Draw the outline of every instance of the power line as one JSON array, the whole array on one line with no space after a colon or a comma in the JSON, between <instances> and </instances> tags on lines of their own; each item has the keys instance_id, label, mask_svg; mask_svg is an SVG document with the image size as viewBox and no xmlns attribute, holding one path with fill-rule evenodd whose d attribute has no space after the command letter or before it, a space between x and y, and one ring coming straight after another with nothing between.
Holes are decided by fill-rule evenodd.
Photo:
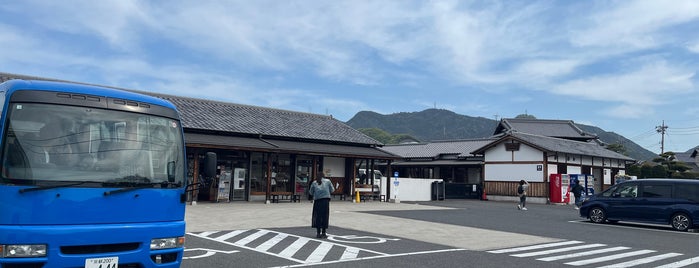
<instances>
[{"instance_id":1,"label":"power line","mask_svg":"<svg viewBox=\"0 0 699 268\"><path fill-rule=\"evenodd\" d=\"M648 137L653 135L657 132L656 131L655 129L651 129L637 135L630 138L628 139L633 140L634 140Z\"/></svg>"},{"instance_id":2,"label":"power line","mask_svg":"<svg viewBox=\"0 0 699 268\"><path fill-rule=\"evenodd\" d=\"M675 127L672 129L678 129L682 130L687 129L694 129L699 130L699 126L695 126L693 127Z\"/></svg>"}]
</instances>

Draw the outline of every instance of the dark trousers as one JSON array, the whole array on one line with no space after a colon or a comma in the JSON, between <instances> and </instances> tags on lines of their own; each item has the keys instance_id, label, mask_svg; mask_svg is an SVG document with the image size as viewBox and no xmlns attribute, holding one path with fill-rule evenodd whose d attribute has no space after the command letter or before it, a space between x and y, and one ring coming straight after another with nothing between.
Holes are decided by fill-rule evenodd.
<instances>
[{"instance_id":1,"label":"dark trousers","mask_svg":"<svg viewBox=\"0 0 699 268\"><path fill-rule=\"evenodd\" d=\"M330 198L325 198L319 199L313 201L312 223L312 227L320 229L327 229L329 224L329 206Z\"/></svg>"}]
</instances>

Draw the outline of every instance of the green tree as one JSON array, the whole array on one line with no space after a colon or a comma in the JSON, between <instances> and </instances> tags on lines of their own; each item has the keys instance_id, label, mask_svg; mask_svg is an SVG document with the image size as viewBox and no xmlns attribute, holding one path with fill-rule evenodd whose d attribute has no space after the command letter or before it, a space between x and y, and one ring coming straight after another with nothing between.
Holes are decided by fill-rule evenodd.
<instances>
[{"instance_id":1,"label":"green tree","mask_svg":"<svg viewBox=\"0 0 699 268\"><path fill-rule=\"evenodd\" d=\"M627 150L623 144L617 143L611 143L613 144L608 144L606 147L606 149L616 152L623 155L628 156L628 154Z\"/></svg>"},{"instance_id":2,"label":"green tree","mask_svg":"<svg viewBox=\"0 0 699 268\"><path fill-rule=\"evenodd\" d=\"M526 114L521 114L514 117L517 119L537 119L534 115Z\"/></svg>"},{"instance_id":3,"label":"green tree","mask_svg":"<svg viewBox=\"0 0 699 268\"><path fill-rule=\"evenodd\" d=\"M391 135L381 129L377 128L361 128L357 130L368 136L384 144L388 144L391 138Z\"/></svg>"},{"instance_id":4,"label":"green tree","mask_svg":"<svg viewBox=\"0 0 699 268\"><path fill-rule=\"evenodd\" d=\"M641 168L639 165L635 164L631 165L626 167L626 174L633 176L642 177L641 174Z\"/></svg>"},{"instance_id":5,"label":"green tree","mask_svg":"<svg viewBox=\"0 0 699 268\"><path fill-rule=\"evenodd\" d=\"M675 153L670 151L664 153L653 159L653 162L657 163L661 166L663 166L667 173L662 177L668 176L666 177L676 177L681 178L686 176L680 174L692 169L688 165L683 162L678 162Z\"/></svg>"},{"instance_id":6,"label":"green tree","mask_svg":"<svg viewBox=\"0 0 699 268\"><path fill-rule=\"evenodd\" d=\"M665 166L660 165L656 165L652 167L651 176L649 177L659 178L670 177L670 173Z\"/></svg>"},{"instance_id":7,"label":"green tree","mask_svg":"<svg viewBox=\"0 0 699 268\"><path fill-rule=\"evenodd\" d=\"M368 136L384 144L396 144L400 143L404 141L419 141L411 135L405 134L391 134L381 129L377 128L361 128L357 130Z\"/></svg>"},{"instance_id":8,"label":"green tree","mask_svg":"<svg viewBox=\"0 0 699 268\"><path fill-rule=\"evenodd\" d=\"M640 174L639 178L647 178L652 177L652 166L648 164L643 164L640 169Z\"/></svg>"}]
</instances>

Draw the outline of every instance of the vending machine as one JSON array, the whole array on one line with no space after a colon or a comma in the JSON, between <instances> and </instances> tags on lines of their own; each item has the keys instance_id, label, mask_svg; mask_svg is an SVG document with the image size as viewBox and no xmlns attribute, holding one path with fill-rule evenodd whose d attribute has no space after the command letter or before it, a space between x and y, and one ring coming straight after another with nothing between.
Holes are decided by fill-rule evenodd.
<instances>
[{"instance_id":1,"label":"vending machine","mask_svg":"<svg viewBox=\"0 0 699 268\"><path fill-rule=\"evenodd\" d=\"M583 174L571 174L570 177L571 182L576 180L580 182L584 189L584 195L594 195L595 193L595 185L596 181L593 175Z\"/></svg>"},{"instance_id":2,"label":"vending machine","mask_svg":"<svg viewBox=\"0 0 699 268\"><path fill-rule=\"evenodd\" d=\"M549 178L549 190L550 194L549 198L551 203L569 203L570 201L569 191L570 177L568 174L551 174Z\"/></svg>"}]
</instances>

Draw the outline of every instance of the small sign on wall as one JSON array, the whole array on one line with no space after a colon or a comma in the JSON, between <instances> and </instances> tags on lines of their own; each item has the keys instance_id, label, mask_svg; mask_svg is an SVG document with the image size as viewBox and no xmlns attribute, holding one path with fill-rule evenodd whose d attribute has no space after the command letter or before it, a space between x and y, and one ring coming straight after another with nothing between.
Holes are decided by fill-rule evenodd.
<instances>
[{"instance_id":1,"label":"small sign on wall","mask_svg":"<svg viewBox=\"0 0 699 268\"><path fill-rule=\"evenodd\" d=\"M543 171L543 165L537 165L536 167L537 171Z\"/></svg>"}]
</instances>

